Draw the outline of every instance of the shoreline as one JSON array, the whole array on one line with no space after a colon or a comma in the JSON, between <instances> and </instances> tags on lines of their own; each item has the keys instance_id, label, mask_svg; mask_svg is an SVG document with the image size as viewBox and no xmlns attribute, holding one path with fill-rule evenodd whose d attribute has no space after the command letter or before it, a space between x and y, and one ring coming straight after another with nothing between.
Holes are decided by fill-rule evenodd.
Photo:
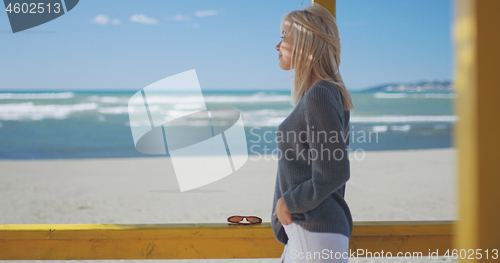
<instances>
[{"instance_id":1,"label":"shoreline","mask_svg":"<svg viewBox=\"0 0 500 263\"><path fill-rule=\"evenodd\" d=\"M65 160L69 161L84 160L122 160L126 159L131 160L155 159L166 158L170 158L167 156L146 156L144 157L99 157L77 158L55 158L23 159L17 158L19 159L0 158L0 162L17 161L49 161L54 160L61 161ZM387 150L364 150L362 151L372 153L383 152L409 152L413 151L444 150L456 150L456 147L447 147L443 148L436 148L414 149L409 149ZM249 158L260 154L248 154ZM184 157L207 157L205 156L181 156ZM355 150L350 149L349 154L354 154ZM276 156L276 154L267 154L270 156Z\"/></svg>"}]
</instances>

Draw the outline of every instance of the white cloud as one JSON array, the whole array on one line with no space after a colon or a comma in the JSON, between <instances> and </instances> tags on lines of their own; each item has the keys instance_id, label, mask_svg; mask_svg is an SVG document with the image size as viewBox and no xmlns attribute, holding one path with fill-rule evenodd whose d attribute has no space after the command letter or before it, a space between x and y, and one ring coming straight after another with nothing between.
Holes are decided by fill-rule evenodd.
<instances>
[{"instance_id":1,"label":"white cloud","mask_svg":"<svg viewBox=\"0 0 500 263\"><path fill-rule=\"evenodd\" d=\"M191 19L189 16L180 14L176 14L178 15L173 16L172 20L177 21L187 21Z\"/></svg>"},{"instance_id":2,"label":"white cloud","mask_svg":"<svg viewBox=\"0 0 500 263\"><path fill-rule=\"evenodd\" d=\"M204 11L197 11L195 12L195 16L199 17L212 16L216 15L219 13L215 10L206 10Z\"/></svg>"},{"instance_id":3,"label":"white cloud","mask_svg":"<svg viewBox=\"0 0 500 263\"><path fill-rule=\"evenodd\" d=\"M152 18L145 16L147 15L141 14L135 14L130 17L130 21L139 23L148 24L157 24L160 22L156 19Z\"/></svg>"},{"instance_id":4,"label":"white cloud","mask_svg":"<svg viewBox=\"0 0 500 263\"><path fill-rule=\"evenodd\" d=\"M99 24L108 24L109 22L109 17L105 15L101 14L98 15L92 19L93 22Z\"/></svg>"},{"instance_id":5,"label":"white cloud","mask_svg":"<svg viewBox=\"0 0 500 263\"><path fill-rule=\"evenodd\" d=\"M92 19L92 21L93 23L105 25L110 23L114 25L118 25L122 22L117 18L111 19L107 16L102 14L100 14L98 15Z\"/></svg>"}]
</instances>

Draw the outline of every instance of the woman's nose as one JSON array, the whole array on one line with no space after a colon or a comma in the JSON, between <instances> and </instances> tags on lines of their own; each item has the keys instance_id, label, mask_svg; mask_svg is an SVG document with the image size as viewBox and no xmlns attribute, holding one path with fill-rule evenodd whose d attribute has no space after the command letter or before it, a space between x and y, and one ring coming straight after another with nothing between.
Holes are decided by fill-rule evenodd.
<instances>
[{"instance_id":1,"label":"woman's nose","mask_svg":"<svg viewBox=\"0 0 500 263\"><path fill-rule=\"evenodd\" d=\"M276 47L276 50L279 51L279 48L281 44L281 40Z\"/></svg>"}]
</instances>

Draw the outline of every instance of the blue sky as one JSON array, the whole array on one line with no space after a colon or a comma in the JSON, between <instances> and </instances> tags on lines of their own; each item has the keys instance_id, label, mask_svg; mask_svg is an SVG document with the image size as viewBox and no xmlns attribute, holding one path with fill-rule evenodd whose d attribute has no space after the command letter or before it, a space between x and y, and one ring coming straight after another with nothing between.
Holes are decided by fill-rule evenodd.
<instances>
[{"instance_id":1,"label":"blue sky","mask_svg":"<svg viewBox=\"0 0 500 263\"><path fill-rule=\"evenodd\" d=\"M283 14L298 9L311 2L306 0L256 1L202 0L198 1L134 0L82 0L75 8L62 17L23 32L12 34L6 12L0 12L0 90L138 90L158 80L187 70L196 69L201 88L205 90L238 90L253 89L264 90L290 90L290 72L281 70L278 65L278 53L274 48L280 40L279 25ZM385 83L430 80L451 80L453 69L453 50L451 29L452 23L452 2L447 0L337 0L337 16L342 48L340 71L347 87L353 91Z\"/></svg>"}]
</instances>

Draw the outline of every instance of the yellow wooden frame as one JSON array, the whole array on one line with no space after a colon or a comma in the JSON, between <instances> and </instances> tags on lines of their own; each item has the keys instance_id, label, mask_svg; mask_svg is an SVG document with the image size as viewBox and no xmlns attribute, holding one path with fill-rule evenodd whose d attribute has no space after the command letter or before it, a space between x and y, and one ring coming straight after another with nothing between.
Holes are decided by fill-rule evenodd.
<instances>
[{"instance_id":1,"label":"yellow wooden frame","mask_svg":"<svg viewBox=\"0 0 500 263\"><path fill-rule=\"evenodd\" d=\"M93 259L154 259L253 258L276 258L281 256L284 246L276 240L269 222L258 225L231 225L224 223L199 224L67 224L51 225L47 224L29 225L0 225L0 260ZM398 252L421 252L426 257L429 250L444 251L452 246L452 221L426 221L410 222L390 221L388 222L355 222L354 230L350 242L350 247L353 252L363 249L363 255L355 254L362 257L368 252L391 252L395 258Z\"/></svg>"},{"instance_id":2,"label":"yellow wooden frame","mask_svg":"<svg viewBox=\"0 0 500 263\"><path fill-rule=\"evenodd\" d=\"M458 221L455 228L456 240L454 245L457 249L467 251L468 256L472 250L482 249L482 251L495 249L500 250L500 168L500 160L498 152L500 148L499 127L500 99L500 17L497 13L500 9L500 0L455 0L455 24L454 32L456 47L456 54L455 77L458 96L456 109L459 119L455 127L456 133L454 140L458 150L458 171L459 177L458 194ZM478 260L475 255L473 260Z\"/></svg>"}]
</instances>

